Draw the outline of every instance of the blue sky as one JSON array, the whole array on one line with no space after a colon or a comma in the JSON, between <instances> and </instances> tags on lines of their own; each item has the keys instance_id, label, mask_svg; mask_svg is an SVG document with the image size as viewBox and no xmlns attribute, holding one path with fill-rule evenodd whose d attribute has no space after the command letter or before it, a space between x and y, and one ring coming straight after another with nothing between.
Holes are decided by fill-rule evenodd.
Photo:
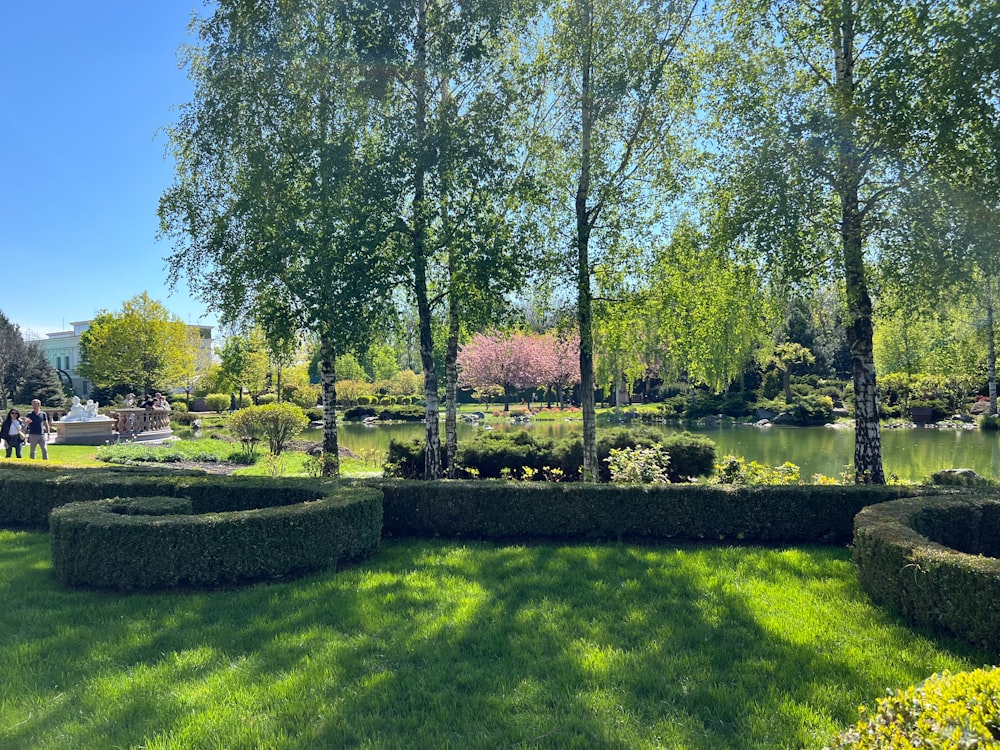
<instances>
[{"instance_id":1,"label":"blue sky","mask_svg":"<svg viewBox=\"0 0 1000 750\"><path fill-rule=\"evenodd\" d=\"M191 100L192 86L177 64L179 46L193 40L187 33L192 14L207 15L203 0L50 0L5 3L0 35L0 278L6 282L0 308L12 321L39 334L61 330L71 322L89 319L100 309L118 310L124 300L145 291L187 322L214 325L216 321L183 285L169 292L164 258L171 250L169 243L156 241L158 198L172 180L172 163L165 154L165 136L156 132L177 119L177 106Z\"/></svg>"}]
</instances>

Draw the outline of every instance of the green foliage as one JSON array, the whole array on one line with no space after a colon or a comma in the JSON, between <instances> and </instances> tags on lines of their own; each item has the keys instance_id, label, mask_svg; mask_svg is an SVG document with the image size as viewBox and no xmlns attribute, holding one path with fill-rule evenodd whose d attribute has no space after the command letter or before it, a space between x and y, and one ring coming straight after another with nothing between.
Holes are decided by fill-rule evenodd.
<instances>
[{"instance_id":1,"label":"green foliage","mask_svg":"<svg viewBox=\"0 0 1000 750\"><path fill-rule=\"evenodd\" d=\"M669 456L660 444L655 444L649 447L611 449L607 460L612 483L635 484L668 483L667 469L670 462Z\"/></svg>"},{"instance_id":2,"label":"green foliage","mask_svg":"<svg viewBox=\"0 0 1000 750\"><path fill-rule=\"evenodd\" d=\"M459 445L456 457L457 465L468 474L484 479L496 479L504 477L522 477L529 473L531 479L542 480L551 476L552 470L558 469L560 479L574 480L580 477L582 468L582 439L577 435L558 441L539 437L527 431L485 431L478 433L473 439ZM598 434L598 451L602 481L610 481L611 474L608 462L612 449L645 448L660 445L670 458L666 471L667 479L673 483L711 474L715 460L715 444L709 439L687 433L677 433L665 436L658 431L643 428L635 430L617 429L601 430ZM387 464L387 476L413 478L421 475L423 470L423 449L420 443L403 444L393 441L390 445Z\"/></svg>"},{"instance_id":3,"label":"green foliage","mask_svg":"<svg viewBox=\"0 0 1000 750\"><path fill-rule=\"evenodd\" d=\"M190 337L188 326L145 292L123 303L122 310L116 313L100 312L81 335L79 373L99 387L142 393L186 383L192 373L200 340Z\"/></svg>"},{"instance_id":4,"label":"green foliage","mask_svg":"<svg viewBox=\"0 0 1000 750\"><path fill-rule=\"evenodd\" d=\"M966 490L962 495L941 495L898 500L864 509L855 519L854 552L861 586L876 602L890 606L913 624L941 629L994 653L1000 649L1000 541L1000 499Z\"/></svg>"},{"instance_id":5,"label":"green foliage","mask_svg":"<svg viewBox=\"0 0 1000 750\"><path fill-rule=\"evenodd\" d=\"M748 461L742 456L725 455L720 464L716 465L716 481L721 484L738 485L794 485L800 483L800 470L797 465L787 462L779 466L771 467L755 461Z\"/></svg>"},{"instance_id":6,"label":"green foliage","mask_svg":"<svg viewBox=\"0 0 1000 750\"><path fill-rule=\"evenodd\" d=\"M221 360L221 372L223 379L236 387L237 393L244 391L250 394L255 404L267 386L269 371L269 361L267 349L267 341L263 329L255 327L245 334L228 336L218 353Z\"/></svg>"},{"instance_id":7,"label":"green foliage","mask_svg":"<svg viewBox=\"0 0 1000 750\"><path fill-rule=\"evenodd\" d=\"M54 507L71 502L81 502L117 496L172 496L179 494L176 487L203 473L174 471L169 476L137 468L112 467L83 471L47 466L29 467L5 466L0 481L0 527L26 527L47 530L49 514Z\"/></svg>"},{"instance_id":8,"label":"green foliage","mask_svg":"<svg viewBox=\"0 0 1000 750\"><path fill-rule=\"evenodd\" d=\"M161 497L148 502L134 498L69 503L54 510L50 519L54 571L65 585L132 590L184 585L214 586L290 575L330 567L340 562L369 556L377 550L381 523L381 500L377 491L298 482L255 481L235 482L235 487L220 491L221 479L205 480L182 489L191 499L170 504Z\"/></svg>"},{"instance_id":9,"label":"green foliage","mask_svg":"<svg viewBox=\"0 0 1000 750\"><path fill-rule=\"evenodd\" d=\"M308 422L302 409L294 404L284 403L277 403L256 407L260 415L261 428L268 441L269 451L272 455L278 456L287 447L288 443L308 426Z\"/></svg>"},{"instance_id":10,"label":"green foliage","mask_svg":"<svg viewBox=\"0 0 1000 750\"><path fill-rule=\"evenodd\" d=\"M270 404L277 403L278 398L277 394L273 393L266 393L261 395L257 399L257 405L265 405Z\"/></svg>"},{"instance_id":11,"label":"green foliage","mask_svg":"<svg viewBox=\"0 0 1000 750\"><path fill-rule=\"evenodd\" d=\"M231 403L231 395L227 393L209 393L205 398L207 407L209 411L226 412L229 410Z\"/></svg>"},{"instance_id":12,"label":"green foliage","mask_svg":"<svg viewBox=\"0 0 1000 750\"><path fill-rule=\"evenodd\" d=\"M791 413L795 424L806 425L827 423L833 420L833 399L829 396L814 393L800 396L795 400Z\"/></svg>"},{"instance_id":13,"label":"green foliage","mask_svg":"<svg viewBox=\"0 0 1000 750\"><path fill-rule=\"evenodd\" d=\"M470 539L564 539L672 541L813 542L840 544L850 542L854 517L864 506L921 493L921 488L896 486L725 486L686 483L682 484L621 485L556 482L498 482L467 480L436 482L382 480L385 536L456 537Z\"/></svg>"},{"instance_id":14,"label":"green foliage","mask_svg":"<svg viewBox=\"0 0 1000 750\"><path fill-rule=\"evenodd\" d=\"M121 515L159 516L174 515L187 515L193 512L191 499L187 497L157 496L113 498L109 500L109 508L110 512Z\"/></svg>"},{"instance_id":15,"label":"green foliage","mask_svg":"<svg viewBox=\"0 0 1000 750\"><path fill-rule=\"evenodd\" d=\"M290 441L309 425L302 408L285 402L268 404L261 406L249 406L232 413L229 417L228 426L232 433L240 439L245 452L254 453L258 442L266 438L268 442L269 454L280 455Z\"/></svg>"},{"instance_id":16,"label":"green foliage","mask_svg":"<svg viewBox=\"0 0 1000 750\"><path fill-rule=\"evenodd\" d=\"M994 415L988 415L984 414L979 416L978 423L981 430L988 431L1000 431L1000 416Z\"/></svg>"},{"instance_id":17,"label":"green foliage","mask_svg":"<svg viewBox=\"0 0 1000 750\"><path fill-rule=\"evenodd\" d=\"M244 453L251 455L256 454L257 445L264 436L264 431L261 412L259 407L249 406L231 413L228 418L227 425L231 433L240 440Z\"/></svg>"},{"instance_id":18,"label":"green foliage","mask_svg":"<svg viewBox=\"0 0 1000 750\"><path fill-rule=\"evenodd\" d=\"M861 707L862 719L854 726L838 736L830 750L920 750L928 747L937 750L964 750L995 747L1000 736L1000 666L953 674L947 671L932 676L917 686L897 691L877 701L875 708L865 716Z\"/></svg>"},{"instance_id":19,"label":"green foliage","mask_svg":"<svg viewBox=\"0 0 1000 750\"><path fill-rule=\"evenodd\" d=\"M384 471L386 477L399 477L407 479L415 479L423 477L424 473L425 452L426 448L424 442L416 439L406 442L402 442L391 439L388 448Z\"/></svg>"},{"instance_id":20,"label":"green foliage","mask_svg":"<svg viewBox=\"0 0 1000 750\"><path fill-rule=\"evenodd\" d=\"M188 461L207 462L234 461L234 446L219 440L204 439L202 440L179 440L159 445L146 444L141 442L131 443L117 443L99 446L97 450L97 459L111 464L130 465L144 463L172 463Z\"/></svg>"},{"instance_id":21,"label":"green foliage","mask_svg":"<svg viewBox=\"0 0 1000 750\"><path fill-rule=\"evenodd\" d=\"M425 410L423 406L402 405L390 406L360 406L347 409L343 412L343 420L348 421L360 421L370 417L374 417L382 421L394 421L419 422L425 420Z\"/></svg>"}]
</instances>

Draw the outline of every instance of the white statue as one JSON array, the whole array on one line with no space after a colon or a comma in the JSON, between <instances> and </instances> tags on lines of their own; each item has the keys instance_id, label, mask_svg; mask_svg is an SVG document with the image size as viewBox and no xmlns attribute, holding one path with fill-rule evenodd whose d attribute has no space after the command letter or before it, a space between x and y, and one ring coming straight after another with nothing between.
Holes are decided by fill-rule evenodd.
<instances>
[{"instance_id":1,"label":"white statue","mask_svg":"<svg viewBox=\"0 0 1000 750\"><path fill-rule=\"evenodd\" d=\"M99 404L89 398L84 406L78 396L73 396L70 409L59 421L64 422L108 421L112 418L98 413Z\"/></svg>"},{"instance_id":2,"label":"white statue","mask_svg":"<svg viewBox=\"0 0 1000 750\"><path fill-rule=\"evenodd\" d=\"M71 406L68 413L62 417L61 421L85 421L88 417L86 407L83 406L79 397L74 395L72 398Z\"/></svg>"}]
</instances>

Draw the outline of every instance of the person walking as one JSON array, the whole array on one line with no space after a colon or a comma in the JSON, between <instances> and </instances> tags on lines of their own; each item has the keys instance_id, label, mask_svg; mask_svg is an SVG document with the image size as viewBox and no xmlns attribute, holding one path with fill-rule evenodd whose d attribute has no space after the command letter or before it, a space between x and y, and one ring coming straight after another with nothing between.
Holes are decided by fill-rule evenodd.
<instances>
[{"instance_id":1,"label":"person walking","mask_svg":"<svg viewBox=\"0 0 1000 750\"><path fill-rule=\"evenodd\" d=\"M6 447L6 457L10 458L13 450L18 458L22 458L22 451L23 437L22 432L24 424L20 418L19 412L15 409L11 409L0 426L0 436L4 440Z\"/></svg>"},{"instance_id":2,"label":"person walking","mask_svg":"<svg viewBox=\"0 0 1000 750\"><path fill-rule=\"evenodd\" d=\"M41 402L35 398L32 402L32 411L28 413L26 417L28 424L28 441L30 448L29 455L31 459L35 459L36 446L40 446L42 459L48 461L47 438L51 431L51 422L46 412L41 410Z\"/></svg>"}]
</instances>

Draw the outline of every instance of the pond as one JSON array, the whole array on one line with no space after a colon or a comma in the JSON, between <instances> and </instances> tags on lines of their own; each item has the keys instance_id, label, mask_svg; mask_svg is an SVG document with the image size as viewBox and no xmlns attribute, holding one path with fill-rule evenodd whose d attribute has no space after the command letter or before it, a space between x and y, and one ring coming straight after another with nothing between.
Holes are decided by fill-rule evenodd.
<instances>
[{"instance_id":1,"label":"pond","mask_svg":"<svg viewBox=\"0 0 1000 750\"><path fill-rule=\"evenodd\" d=\"M789 461L800 466L802 478L807 479L818 473L837 478L853 460L854 430L819 427L775 427L761 428L745 425L721 425L713 427L691 427L689 431L709 437L717 444L719 457L730 453L771 465ZM904 480L920 481L941 468L971 468L984 476L1000 480L1000 432L924 428L882 430L884 468L887 475L895 475ZM391 439L406 441L423 437L423 423L392 424L369 427L356 423L339 425L340 444L356 453L369 449L386 450ZM541 436L558 438L582 429L580 421L542 421L526 425L495 424L495 429L527 429ZM459 442L471 438L480 427L459 422ZM322 439L321 430L310 430L302 437L318 441ZM666 433L681 431L680 427L658 425Z\"/></svg>"}]
</instances>

